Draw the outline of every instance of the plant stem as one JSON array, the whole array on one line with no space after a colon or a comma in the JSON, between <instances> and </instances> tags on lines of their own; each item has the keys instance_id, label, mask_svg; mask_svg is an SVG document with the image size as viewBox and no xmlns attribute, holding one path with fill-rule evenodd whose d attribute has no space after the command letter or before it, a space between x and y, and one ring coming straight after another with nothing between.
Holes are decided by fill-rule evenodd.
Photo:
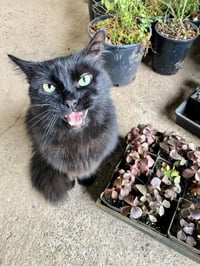
<instances>
[{"instance_id":1,"label":"plant stem","mask_svg":"<svg viewBox=\"0 0 200 266\"><path fill-rule=\"evenodd\" d=\"M185 0L184 3L184 5L182 11L181 17L181 21L183 21L183 17L185 12L186 5L188 1L189 0Z\"/></svg>"}]
</instances>

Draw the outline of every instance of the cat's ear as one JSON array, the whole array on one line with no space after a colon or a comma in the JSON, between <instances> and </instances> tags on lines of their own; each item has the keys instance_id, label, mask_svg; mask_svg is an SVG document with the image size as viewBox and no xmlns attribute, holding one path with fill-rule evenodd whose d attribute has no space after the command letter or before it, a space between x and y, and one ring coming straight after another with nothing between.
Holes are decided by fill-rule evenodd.
<instances>
[{"instance_id":1,"label":"cat's ear","mask_svg":"<svg viewBox=\"0 0 200 266\"><path fill-rule=\"evenodd\" d=\"M86 56L88 54L93 54L95 55L95 59L99 59L102 55L103 50L104 52L105 46L105 31L103 30L99 30L93 37L85 49Z\"/></svg>"},{"instance_id":2,"label":"cat's ear","mask_svg":"<svg viewBox=\"0 0 200 266\"><path fill-rule=\"evenodd\" d=\"M35 72L34 70L35 70L37 63L29 61L26 61L18 58L12 55L8 54L8 56L11 60L12 61L26 74L28 81L32 77Z\"/></svg>"}]
</instances>

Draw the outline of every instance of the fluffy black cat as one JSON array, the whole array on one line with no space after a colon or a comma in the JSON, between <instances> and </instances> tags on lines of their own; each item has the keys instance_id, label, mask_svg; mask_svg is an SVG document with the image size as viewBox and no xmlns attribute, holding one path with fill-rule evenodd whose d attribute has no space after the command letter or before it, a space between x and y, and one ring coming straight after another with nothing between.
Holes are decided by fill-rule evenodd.
<instances>
[{"instance_id":1,"label":"fluffy black cat","mask_svg":"<svg viewBox=\"0 0 200 266\"><path fill-rule=\"evenodd\" d=\"M7 56L25 73L29 84L29 94L31 103L26 116L26 127L33 144L33 154L31 162L31 168L32 184L38 191L42 192L47 200L55 202L64 198L66 191L73 187L75 182L76 177L81 184L86 183L95 176L95 173L103 161L114 149L117 143L118 137L118 132L116 118L115 109L109 95L109 91L112 86L110 79L107 73L104 69L103 55L105 51L104 46L105 35L104 31L99 31L82 51L65 57L61 57L42 62L31 62L22 60L10 55Z\"/></svg>"}]
</instances>

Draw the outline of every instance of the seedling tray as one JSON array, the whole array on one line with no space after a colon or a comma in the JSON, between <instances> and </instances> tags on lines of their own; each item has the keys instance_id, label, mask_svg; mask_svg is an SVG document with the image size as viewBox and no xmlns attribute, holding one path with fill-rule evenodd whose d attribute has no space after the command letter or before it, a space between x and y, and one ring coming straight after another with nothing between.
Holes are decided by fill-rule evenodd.
<instances>
[{"instance_id":1,"label":"seedling tray","mask_svg":"<svg viewBox=\"0 0 200 266\"><path fill-rule=\"evenodd\" d=\"M149 155L153 158L154 163L150 170L148 169L145 177L144 173L133 180L132 186L128 195L121 199L120 194L122 190L118 190L118 181L120 180L124 181L127 177L123 177L124 172L120 169L125 169L125 174L129 173L131 168L135 163L134 159L132 164L127 163L128 156L132 156L132 151L136 151L135 147L138 145L138 137L136 141L137 145L128 143L126 148L121 158L115 168L108 184L97 200L96 205L108 213L135 227L137 229L149 235L153 238L193 260L200 263L200 259L199 241L198 242L198 247L194 248L170 234L170 228L178 206L180 198L188 200L188 195L189 187L191 190L191 183L193 179L184 178L180 176L179 184L181 188L181 191L177 192L175 197L169 200L168 196L164 194L169 187L165 187L167 183L164 183L164 188L161 183L160 188L161 188L159 198L162 198L161 202L164 203L164 199L170 202L170 207L166 207L162 215L155 216L157 221L152 223L153 220L149 220L150 216L141 216L134 218L135 214L131 213L130 206L138 207L143 210L143 201L141 200L144 195L140 190L137 191L138 184L144 186L149 187L149 184L153 186L152 179L159 177L158 172L162 168L159 166L168 165L170 170L176 170L174 167L174 159L171 157L167 158L167 153L156 145L151 146L144 158ZM170 144L173 138L183 143L185 139L180 138L180 136L167 132L164 137L168 139ZM190 163L189 159L185 166L179 165L177 168L179 173L183 173L185 168L189 169ZM200 196L195 196L189 199L193 203L200 204ZM155 134L162 143L162 147L166 147L163 142L160 132ZM136 197L139 199L140 203L135 205L131 205ZM170 179L170 185L174 185L177 184L174 179ZM128 206L129 212L123 213L122 209L126 209ZM137 130L132 130L134 136L137 133L138 127ZM133 201L127 201L127 196L130 200L130 195L133 199ZM148 204L152 203L151 201L145 200ZM126 141L128 136L130 137L130 131L126 137ZM177 157L177 154L173 154L174 158ZM199 151L198 146L195 151ZM144 134L141 138L144 139ZM149 129L147 125L147 132ZM144 128L143 124L141 128ZM113 190L115 194L112 194ZM144 170L144 165L142 167ZM123 173L120 177L122 171ZM131 176L130 180L132 180Z\"/></svg>"},{"instance_id":2,"label":"seedling tray","mask_svg":"<svg viewBox=\"0 0 200 266\"><path fill-rule=\"evenodd\" d=\"M119 212L115 211L109 207L102 201L101 197L99 197L96 202L96 206L100 208L104 211L113 216L134 227L144 233L150 236L154 239L160 242L161 242L174 250L191 259L197 262L198 263L200 263L200 255L197 254L192 252L191 251L190 249L186 247L181 243L176 242L166 237L159 233L152 230L136 221L137 220L132 220L129 218L121 215Z\"/></svg>"}]
</instances>

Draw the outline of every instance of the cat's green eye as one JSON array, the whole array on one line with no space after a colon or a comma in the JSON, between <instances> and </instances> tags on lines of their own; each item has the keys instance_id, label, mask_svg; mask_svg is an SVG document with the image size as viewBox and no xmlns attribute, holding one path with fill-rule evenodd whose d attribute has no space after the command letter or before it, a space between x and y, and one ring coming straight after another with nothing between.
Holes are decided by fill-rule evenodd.
<instances>
[{"instance_id":1,"label":"cat's green eye","mask_svg":"<svg viewBox=\"0 0 200 266\"><path fill-rule=\"evenodd\" d=\"M56 89L57 88L53 85L48 83L44 83L42 86L43 90L48 93L53 93Z\"/></svg>"},{"instance_id":2,"label":"cat's green eye","mask_svg":"<svg viewBox=\"0 0 200 266\"><path fill-rule=\"evenodd\" d=\"M82 74L78 82L78 84L82 87L89 85L91 83L93 75L92 77L92 75L88 73L83 73L85 74Z\"/></svg>"}]
</instances>

